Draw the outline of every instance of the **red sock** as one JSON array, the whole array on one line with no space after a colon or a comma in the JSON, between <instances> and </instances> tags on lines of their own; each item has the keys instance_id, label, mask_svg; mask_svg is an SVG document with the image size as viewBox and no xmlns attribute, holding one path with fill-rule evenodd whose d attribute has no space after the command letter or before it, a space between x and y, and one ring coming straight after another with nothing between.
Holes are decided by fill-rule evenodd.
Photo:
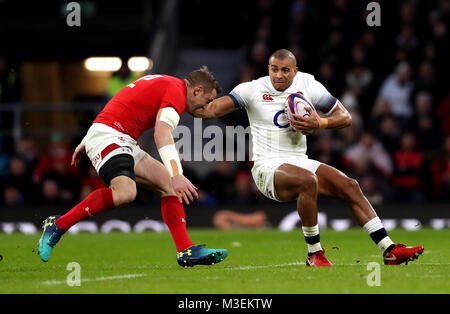
<instances>
[{"instance_id":1,"label":"red sock","mask_svg":"<svg viewBox=\"0 0 450 314\"><path fill-rule=\"evenodd\" d=\"M193 244L189 238L186 228L186 220L183 205L184 204L179 202L178 197L174 196L165 196L167 197L162 197L161 202L162 217L169 229L176 246L177 252L182 251L193 245Z\"/></svg>"},{"instance_id":2,"label":"red sock","mask_svg":"<svg viewBox=\"0 0 450 314\"><path fill-rule=\"evenodd\" d=\"M106 210L111 209L115 207L113 200L112 190L109 188L101 188L94 191L84 200L77 205L64 215L57 219L55 222L59 227L65 229L66 231L72 226L78 222L82 220L88 216L92 216L100 213Z\"/></svg>"}]
</instances>

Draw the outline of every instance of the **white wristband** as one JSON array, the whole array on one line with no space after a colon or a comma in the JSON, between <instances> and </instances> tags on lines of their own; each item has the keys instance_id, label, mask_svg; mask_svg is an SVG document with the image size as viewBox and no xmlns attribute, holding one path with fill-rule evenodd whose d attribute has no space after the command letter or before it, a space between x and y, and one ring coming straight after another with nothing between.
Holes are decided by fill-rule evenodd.
<instances>
[{"instance_id":1,"label":"white wristband","mask_svg":"<svg viewBox=\"0 0 450 314\"><path fill-rule=\"evenodd\" d=\"M176 176L174 175L182 174L183 172L178 152L176 149L175 144L171 144L163 147L158 150L161 158L163 162L171 177Z\"/></svg>"}]
</instances>

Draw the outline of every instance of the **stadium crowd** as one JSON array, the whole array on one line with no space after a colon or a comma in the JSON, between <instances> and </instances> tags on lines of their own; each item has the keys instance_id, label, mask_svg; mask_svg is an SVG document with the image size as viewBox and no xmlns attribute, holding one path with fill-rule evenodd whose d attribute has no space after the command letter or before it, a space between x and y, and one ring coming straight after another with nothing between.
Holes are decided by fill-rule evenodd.
<instances>
[{"instance_id":1,"label":"stadium crowd","mask_svg":"<svg viewBox=\"0 0 450 314\"><path fill-rule=\"evenodd\" d=\"M308 136L308 153L310 157L334 166L359 181L364 193L374 205L386 202L441 202L450 200L450 95L446 78L448 73L450 0L423 1L409 0L382 3L381 26L368 26L366 22L368 1L356 3L345 0L337 0L324 3L310 0L277 1L271 0L259 0L249 19L251 37L248 43L246 58L237 83L267 75L267 60L273 50L286 47L297 56L299 71L312 73L335 96L341 101L352 114L353 122L351 127L337 131L322 131ZM10 146L5 136L0 136L0 205L10 207L19 207L27 205L75 203L103 184L86 158L80 167L69 166L74 143L68 143L56 131L52 136L48 150L40 152L30 136ZM211 205L231 203L242 204L267 201L256 189L250 172L251 162L244 162L238 165L228 162L216 162L214 170L206 176L200 177L186 166L186 176L201 189L198 204ZM7 71L6 60L0 59L0 102L9 103L20 100L19 78ZM137 201L144 203L156 196L140 192ZM8 119L2 118L0 123L3 130L9 126ZM244 117L239 123L248 123Z\"/></svg>"}]
</instances>

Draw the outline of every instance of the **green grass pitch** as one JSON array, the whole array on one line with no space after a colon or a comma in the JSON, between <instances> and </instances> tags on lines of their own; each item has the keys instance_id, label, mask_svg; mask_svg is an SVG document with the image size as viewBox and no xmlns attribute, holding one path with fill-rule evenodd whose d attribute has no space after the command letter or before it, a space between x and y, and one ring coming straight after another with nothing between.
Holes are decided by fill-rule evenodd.
<instances>
[{"instance_id":1,"label":"green grass pitch","mask_svg":"<svg viewBox=\"0 0 450 314\"><path fill-rule=\"evenodd\" d=\"M342 232L321 230L321 241L326 250L326 255L335 266L331 268L311 268L305 266L306 246L300 230L293 232L281 232L277 230L247 230L226 232L209 230L190 230L190 237L197 244L205 243L210 247L229 249L229 257L222 263L210 266L196 266L192 268L181 268L176 262L176 253L169 233L144 232L140 234L132 233L89 234L65 235L54 250L48 263L40 262L36 247L40 235L0 234L0 254L3 258L0 262L0 293L121 293L198 294L265 294L344 293L450 293L450 229L437 230L425 229L417 231L392 230L389 235L396 242L412 245L423 245L425 249L424 255L407 265L393 266L383 266L380 252L366 233L360 229L352 229ZM81 286L67 286L66 279L71 272L65 268L72 262L80 264ZM376 269L367 267L372 261L379 264L379 285L368 286L367 278Z\"/></svg>"}]
</instances>

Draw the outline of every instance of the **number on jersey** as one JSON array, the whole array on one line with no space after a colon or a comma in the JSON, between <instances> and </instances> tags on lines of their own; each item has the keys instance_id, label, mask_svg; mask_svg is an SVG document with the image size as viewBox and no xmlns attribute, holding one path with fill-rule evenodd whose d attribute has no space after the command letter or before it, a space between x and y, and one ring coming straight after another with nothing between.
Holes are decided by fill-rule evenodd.
<instances>
[{"instance_id":1,"label":"number on jersey","mask_svg":"<svg viewBox=\"0 0 450 314\"><path fill-rule=\"evenodd\" d=\"M128 84L128 87L132 88L136 86L136 84L134 84L141 80L146 80L146 81L154 79L160 77L162 77L162 75L146 75L138 79L133 83Z\"/></svg>"}]
</instances>

